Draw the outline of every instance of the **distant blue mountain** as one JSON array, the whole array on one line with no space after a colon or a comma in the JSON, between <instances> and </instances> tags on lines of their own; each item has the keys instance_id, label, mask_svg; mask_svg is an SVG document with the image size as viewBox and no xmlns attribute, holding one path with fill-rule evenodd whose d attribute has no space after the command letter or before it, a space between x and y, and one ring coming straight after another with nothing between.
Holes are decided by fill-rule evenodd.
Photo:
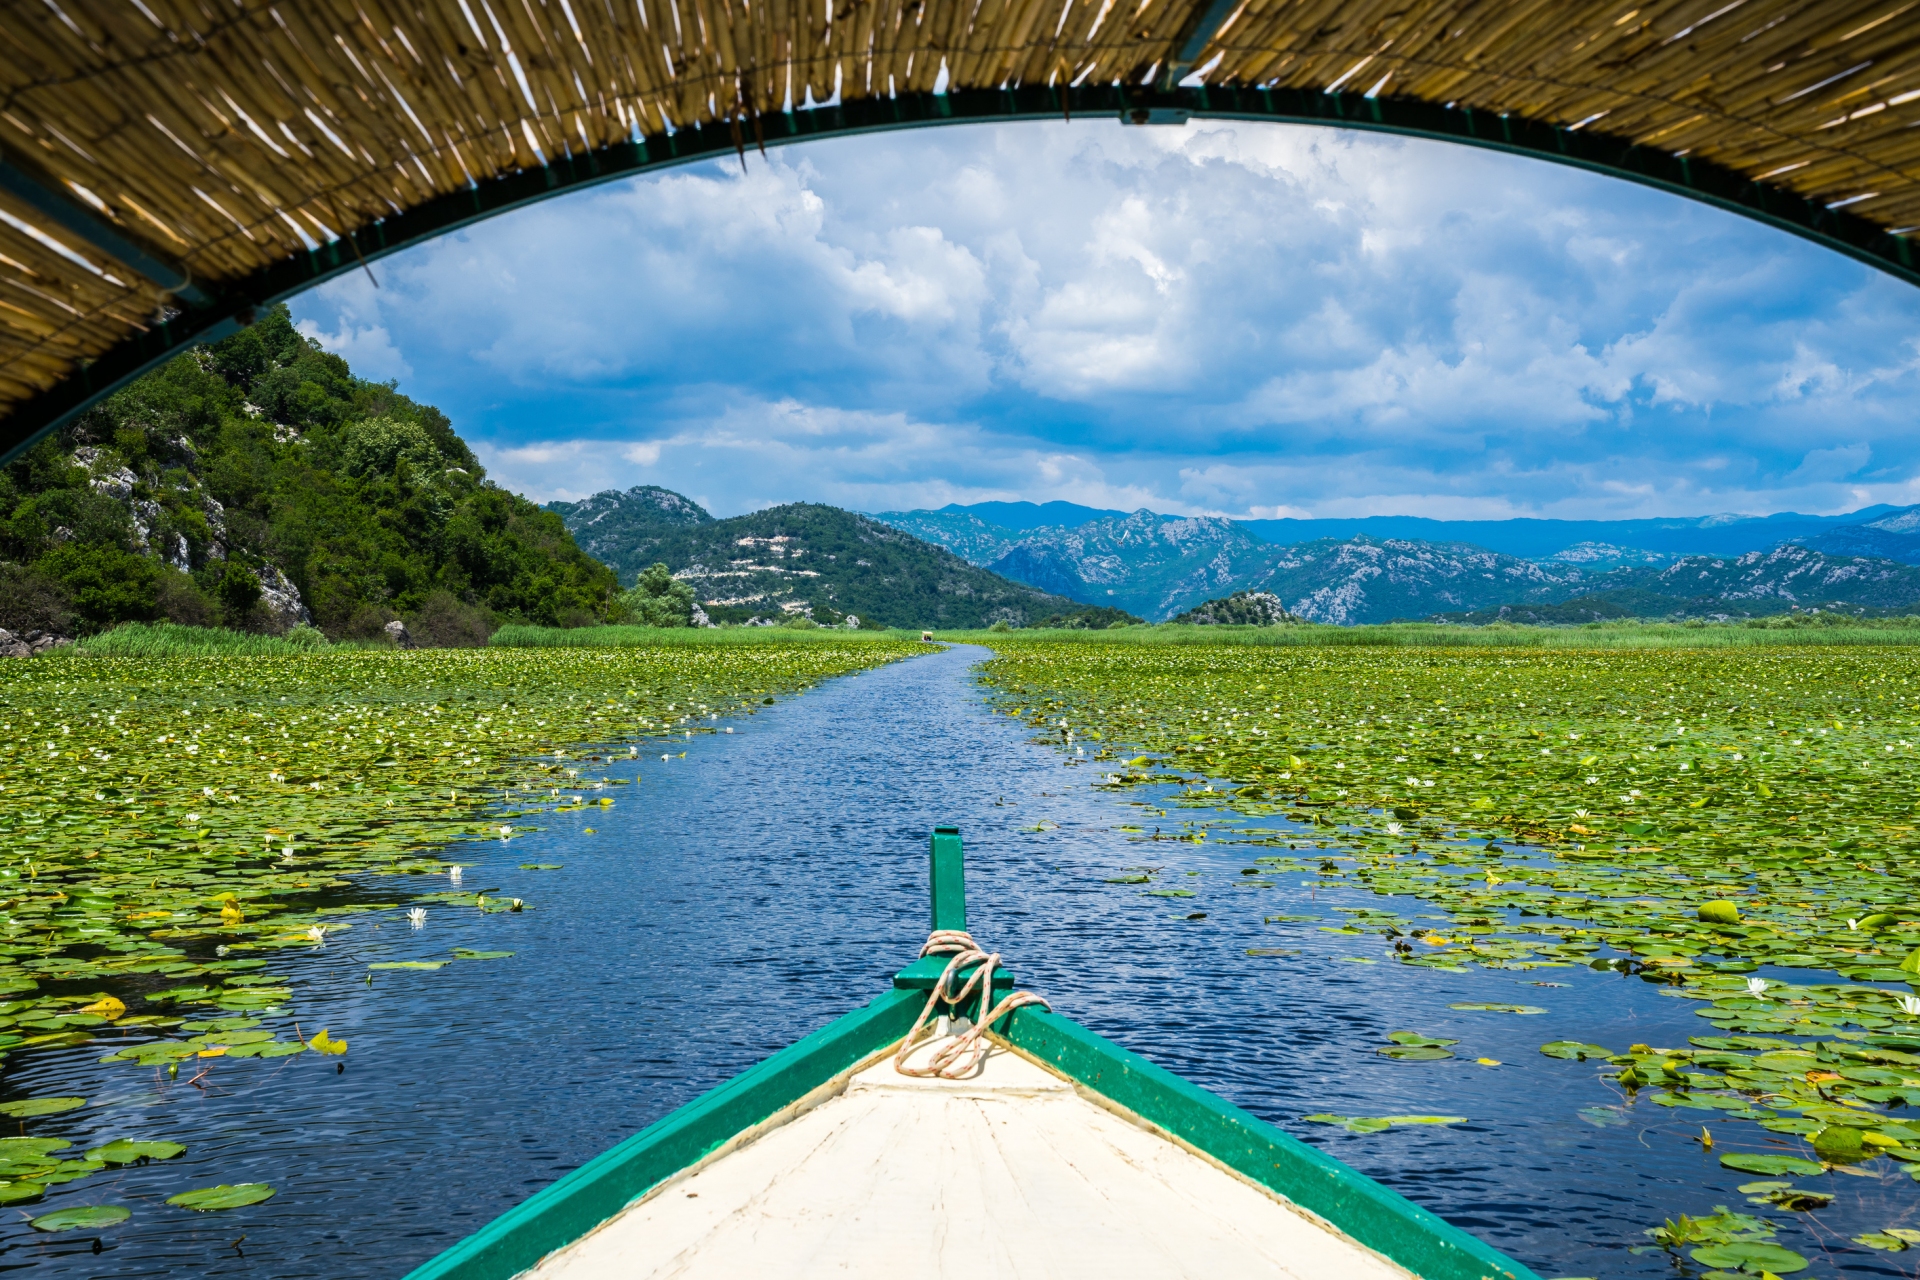
<instances>
[{"instance_id":1,"label":"distant blue mountain","mask_svg":"<svg viewBox=\"0 0 1920 1280\"><path fill-rule=\"evenodd\" d=\"M1125 516L1130 513L1116 510L1098 509L1058 500L1040 504L1024 501L1011 502L993 501L970 504L951 504L939 509L940 513L967 514L1003 529L1022 531L1051 526L1072 527L1106 517Z\"/></svg>"},{"instance_id":2,"label":"distant blue mountain","mask_svg":"<svg viewBox=\"0 0 1920 1280\"><path fill-rule=\"evenodd\" d=\"M1583 541L1675 554L1736 555L1768 549L1783 541L1806 541L1837 527L1863 525L1906 509L1881 504L1835 517L1782 513L1760 517L1723 515L1674 519L1585 520L1520 519L1465 521L1406 516L1381 516L1347 519L1288 519L1236 521L1245 529L1261 539L1285 545L1325 538L1369 537L1376 540L1397 539L1467 543L1525 559L1545 559Z\"/></svg>"},{"instance_id":3,"label":"distant blue mountain","mask_svg":"<svg viewBox=\"0 0 1920 1280\"><path fill-rule=\"evenodd\" d=\"M1647 597L1632 606L1664 613L1677 606L1665 574L1685 557L1700 580L1764 561L1763 584L1738 583L1743 599L1757 591L1787 603L1803 597L1809 573L1827 597L1853 599L1824 579L1828 557L1868 557L1920 566L1920 507L1875 506L1838 516L1774 515L1591 521L1532 519L1463 521L1387 516L1348 519L1244 520L1175 517L1142 510L1123 515L1068 503L992 502L875 516L992 572L1083 603L1114 606L1158 621L1235 590L1273 590L1293 612L1325 621L1347 622L1504 606L1547 607L1571 594L1631 586ZM1881 608L1918 585L1896 574L1855 603ZM1806 548L1780 558L1786 543ZM1322 591L1335 603L1316 604Z\"/></svg>"}]
</instances>

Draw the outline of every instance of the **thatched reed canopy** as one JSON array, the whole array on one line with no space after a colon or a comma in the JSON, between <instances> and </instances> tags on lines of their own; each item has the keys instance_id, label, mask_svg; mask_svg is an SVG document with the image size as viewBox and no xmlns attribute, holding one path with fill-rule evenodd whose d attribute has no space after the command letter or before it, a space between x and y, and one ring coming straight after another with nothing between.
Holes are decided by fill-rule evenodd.
<instances>
[{"instance_id":1,"label":"thatched reed canopy","mask_svg":"<svg viewBox=\"0 0 1920 1280\"><path fill-rule=\"evenodd\" d=\"M755 145L907 124L1074 115L1173 123L1194 115L1346 124L1503 147L1620 173L1754 214L1920 283L1910 236L1920 229L1920 0L278 0L7 0L0 28L0 451L12 450L159 358L243 322L252 308L451 226L574 186Z\"/></svg>"}]
</instances>

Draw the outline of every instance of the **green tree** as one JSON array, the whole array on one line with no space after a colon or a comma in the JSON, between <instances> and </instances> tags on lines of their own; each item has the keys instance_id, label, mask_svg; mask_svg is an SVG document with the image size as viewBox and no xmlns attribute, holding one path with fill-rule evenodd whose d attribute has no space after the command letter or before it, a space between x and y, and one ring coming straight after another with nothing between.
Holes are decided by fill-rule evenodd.
<instances>
[{"instance_id":1,"label":"green tree","mask_svg":"<svg viewBox=\"0 0 1920 1280\"><path fill-rule=\"evenodd\" d=\"M655 563L639 575L634 587L621 595L619 601L633 621L642 625L662 627L683 627L691 625L696 595L689 585L674 578L664 563Z\"/></svg>"}]
</instances>

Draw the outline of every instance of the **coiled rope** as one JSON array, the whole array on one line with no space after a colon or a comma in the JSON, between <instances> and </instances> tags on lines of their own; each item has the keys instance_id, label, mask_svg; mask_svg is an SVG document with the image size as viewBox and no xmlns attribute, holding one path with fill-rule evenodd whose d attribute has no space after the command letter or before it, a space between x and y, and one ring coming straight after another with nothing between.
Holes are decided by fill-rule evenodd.
<instances>
[{"instance_id":1,"label":"coiled rope","mask_svg":"<svg viewBox=\"0 0 1920 1280\"><path fill-rule=\"evenodd\" d=\"M908 1036L893 1057L895 1071L908 1076L957 1079L972 1075L990 1047L984 1037L988 1028L1009 1012L1028 1005L1051 1009L1046 1000L1033 992L1011 992L981 1018L936 1051L925 1066L908 1067L907 1060L929 1018L942 1003L955 1008L979 989L982 1008L991 1001L993 971L1000 961L1000 953L986 953L965 930L935 930L920 951L922 956L947 954L951 957ZM979 965L957 990L953 987L962 968L974 963Z\"/></svg>"}]
</instances>

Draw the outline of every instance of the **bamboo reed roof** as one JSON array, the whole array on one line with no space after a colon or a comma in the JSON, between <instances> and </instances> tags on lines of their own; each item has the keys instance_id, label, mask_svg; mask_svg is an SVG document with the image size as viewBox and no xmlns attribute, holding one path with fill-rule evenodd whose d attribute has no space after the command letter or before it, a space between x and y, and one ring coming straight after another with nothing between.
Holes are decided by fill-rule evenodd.
<instances>
[{"instance_id":1,"label":"bamboo reed roof","mask_svg":"<svg viewBox=\"0 0 1920 1280\"><path fill-rule=\"evenodd\" d=\"M244 304L247 282L340 239L509 174L535 172L639 140L719 126L750 147L768 119L826 102L895 102L964 90L1137 88L1194 72L1205 85L1363 96L1387 125L1410 103L1535 122L1707 163L1831 209L1901 237L1920 229L1920 0L278 0L0 0L0 416L45 400L109 354L168 348L153 336L160 319L199 307Z\"/></svg>"}]
</instances>

